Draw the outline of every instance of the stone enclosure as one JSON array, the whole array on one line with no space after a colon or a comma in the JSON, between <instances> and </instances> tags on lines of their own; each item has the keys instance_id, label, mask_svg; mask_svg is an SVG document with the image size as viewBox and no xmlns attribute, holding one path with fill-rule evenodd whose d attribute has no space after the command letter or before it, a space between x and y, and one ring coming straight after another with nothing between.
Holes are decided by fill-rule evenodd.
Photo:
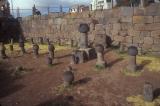
<instances>
[{"instance_id":1,"label":"stone enclosure","mask_svg":"<svg viewBox=\"0 0 160 106\"><path fill-rule=\"evenodd\" d=\"M50 14L46 16L34 16L24 17L21 22L22 29L23 33L26 38L34 37L36 41L39 37L48 38L52 41L55 42L59 42L59 40L62 44L66 44L71 43L71 39L74 45L77 45L77 41L79 41L80 32L77 30L81 22L82 23L86 23L90 26L90 30L88 34L89 45L101 44L106 47L110 46L111 41L113 45L117 45L122 44L125 46L125 49L132 45L136 46L141 53L151 53L155 54L160 55L160 4L153 4L145 8L133 7L135 8L127 7L123 7L115 8L111 10L97 11L91 11L80 13L68 14L60 13Z\"/></svg>"}]
</instances>

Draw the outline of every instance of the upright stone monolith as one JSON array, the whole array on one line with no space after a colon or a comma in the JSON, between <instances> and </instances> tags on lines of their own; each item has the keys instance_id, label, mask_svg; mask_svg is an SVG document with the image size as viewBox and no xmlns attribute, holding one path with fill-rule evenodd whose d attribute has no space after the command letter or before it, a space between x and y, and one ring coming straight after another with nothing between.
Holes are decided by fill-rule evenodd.
<instances>
[{"instance_id":1,"label":"upright stone monolith","mask_svg":"<svg viewBox=\"0 0 160 106\"><path fill-rule=\"evenodd\" d=\"M23 39L19 39L19 46L23 55L24 54L26 53L24 41Z\"/></svg>"},{"instance_id":2,"label":"upright stone monolith","mask_svg":"<svg viewBox=\"0 0 160 106\"><path fill-rule=\"evenodd\" d=\"M5 53L6 49L6 48L4 44L2 43L0 43L0 59L4 59L8 56L6 56L6 51Z\"/></svg>"},{"instance_id":3,"label":"upright stone monolith","mask_svg":"<svg viewBox=\"0 0 160 106\"><path fill-rule=\"evenodd\" d=\"M70 67L66 68L66 69L63 75L64 85L66 87L71 86L69 85L73 84L74 79L74 75L72 71L73 71L72 68L73 67Z\"/></svg>"},{"instance_id":4,"label":"upright stone monolith","mask_svg":"<svg viewBox=\"0 0 160 106\"><path fill-rule=\"evenodd\" d=\"M33 44L33 53L35 58L37 58L39 54L39 45L37 44Z\"/></svg>"},{"instance_id":5,"label":"upright stone monolith","mask_svg":"<svg viewBox=\"0 0 160 106\"><path fill-rule=\"evenodd\" d=\"M85 49L88 48L88 34L87 34L89 30L89 28L88 24L83 24L85 23L81 24L80 23L79 30L80 34L81 32L80 37L79 46L81 49Z\"/></svg>"},{"instance_id":6,"label":"upright stone monolith","mask_svg":"<svg viewBox=\"0 0 160 106\"><path fill-rule=\"evenodd\" d=\"M136 57L137 53L138 55L138 51L137 47L133 46L130 46L128 49L129 58L129 62L127 68L129 71L134 72L137 70Z\"/></svg>"},{"instance_id":7,"label":"upright stone monolith","mask_svg":"<svg viewBox=\"0 0 160 106\"><path fill-rule=\"evenodd\" d=\"M13 46L13 39L11 39L9 47L9 48L12 53L14 49Z\"/></svg>"},{"instance_id":8,"label":"upright stone monolith","mask_svg":"<svg viewBox=\"0 0 160 106\"><path fill-rule=\"evenodd\" d=\"M100 44L99 44L97 45L96 45L97 59L96 66L100 68L105 68L106 67L106 63L104 59L104 46Z\"/></svg>"},{"instance_id":9,"label":"upright stone monolith","mask_svg":"<svg viewBox=\"0 0 160 106\"><path fill-rule=\"evenodd\" d=\"M153 96L154 98L153 93L153 88L152 84L151 84L147 82L147 83L144 84L143 92L144 100L148 102L152 102L153 100Z\"/></svg>"}]
</instances>

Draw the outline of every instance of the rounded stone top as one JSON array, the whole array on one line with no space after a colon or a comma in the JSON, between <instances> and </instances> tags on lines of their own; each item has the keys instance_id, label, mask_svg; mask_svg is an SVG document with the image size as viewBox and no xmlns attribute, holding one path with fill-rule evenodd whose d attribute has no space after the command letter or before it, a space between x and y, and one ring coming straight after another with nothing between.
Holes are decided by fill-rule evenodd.
<instances>
[{"instance_id":1,"label":"rounded stone top","mask_svg":"<svg viewBox=\"0 0 160 106\"><path fill-rule=\"evenodd\" d=\"M98 52L103 53L104 51L104 46L100 44L98 44L97 46L96 44L95 50L96 48L96 52Z\"/></svg>"},{"instance_id":2,"label":"rounded stone top","mask_svg":"<svg viewBox=\"0 0 160 106\"><path fill-rule=\"evenodd\" d=\"M88 25L89 24L83 23L79 25L79 32L83 33L87 33L90 29Z\"/></svg>"},{"instance_id":3,"label":"rounded stone top","mask_svg":"<svg viewBox=\"0 0 160 106\"><path fill-rule=\"evenodd\" d=\"M136 56L138 54L138 50L137 47L133 46L130 46L128 49L128 54L132 56Z\"/></svg>"}]
</instances>

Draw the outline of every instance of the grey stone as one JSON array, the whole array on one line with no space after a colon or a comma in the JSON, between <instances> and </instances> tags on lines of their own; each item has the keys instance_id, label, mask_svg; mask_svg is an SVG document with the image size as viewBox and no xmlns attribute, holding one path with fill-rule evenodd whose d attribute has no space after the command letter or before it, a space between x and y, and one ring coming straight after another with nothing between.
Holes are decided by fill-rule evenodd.
<instances>
[{"instance_id":1,"label":"grey stone","mask_svg":"<svg viewBox=\"0 0 160 106\"><path fill-rule=\"evenodd\" d=\"M152 84L148 83L145 83L144 85L143 92L144 100L148 102L152 102L153 100L153 88Z\"/></svg>"}]
</instances>

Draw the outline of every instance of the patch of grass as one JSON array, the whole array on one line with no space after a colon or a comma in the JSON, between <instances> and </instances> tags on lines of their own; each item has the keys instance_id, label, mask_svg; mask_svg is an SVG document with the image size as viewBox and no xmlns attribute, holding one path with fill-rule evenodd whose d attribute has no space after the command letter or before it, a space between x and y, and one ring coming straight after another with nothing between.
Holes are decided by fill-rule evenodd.
<instances>
[{"instance_id":1,"label":"patch of grass","mask_svg":"<svg viewBox=\"0 0 160 106\"><path fill-rule=\"evenodd\" d=\"M39 44L39 53L41 54L49 52L48 51L48 45L46 44ZM72 48L69 46L63 46L55 45L55 51L64 50ZM20 51L20 48L18 43L14 43L13 47L14 49L14 51ZM32 49L32 44L30 43L25 43L25 47L26 51L30 49ZM9 46L11 44L7 44L5 45L7 50L5 51L8 53L10 53Z\"/></svg>"},{"instance_id":2,"label":"patch of grass","mask_svg":"<svg viewBox=\"0 0 160 106\"><path fill-rule=\"evenodd\" d=\"M67 86L66 88L63 84L61 85L56 87L55 90L59 93L57 94L62 94L66 92L71 92L73 88L73 85Z\"/></svg>"},{"instance_id":3,"label":"patch of grass","mask_svg":"<svg viewBox=\"0 0 160 106\"><path fill-rule=\"evenodd\" d=\"M137 77L141 76L142 72L143 71L138 71L134 72L127 69L123 69L125 70L122 70L122 73L127 76Z\"/></svg>"},{"instance_id":4,"label":"patch of grass","mask_svg":"<svg viewBox=\"0 0 160 106\"><path fill-rule=\"evenodd\" d=\"M138 56L137 58L137 62L138 64L142 64L146 61L151 61L149 63L144 66L145 67L148 69L150 70L148 71L159 72L160 72L160 57L146 56Z\"/></svg>"},{"instance_id":5,"label":"patch of grass","mask_svg":"<svg viewBox=\"0 0 160 106\"><path fill-rule=\"evenodd\" d=\"M139 96L135 96L127 97L126 101L127 99L127 102L132 103L133 103L133 106L160 106L160 97L159 97L152 102L148 102L144 101L143 96L141 95L137 95Z\"/></svg>"},{"instance_id":6,"label":"patch of grass","mask_svg":"<svg viewBox=\"0 0 160 106\"><path fill-rule=\"evenodd\" d=\"M98 70L104 70L106 67L103 65L97 65L94 67Z\"/></svg>"}]
</instances>

